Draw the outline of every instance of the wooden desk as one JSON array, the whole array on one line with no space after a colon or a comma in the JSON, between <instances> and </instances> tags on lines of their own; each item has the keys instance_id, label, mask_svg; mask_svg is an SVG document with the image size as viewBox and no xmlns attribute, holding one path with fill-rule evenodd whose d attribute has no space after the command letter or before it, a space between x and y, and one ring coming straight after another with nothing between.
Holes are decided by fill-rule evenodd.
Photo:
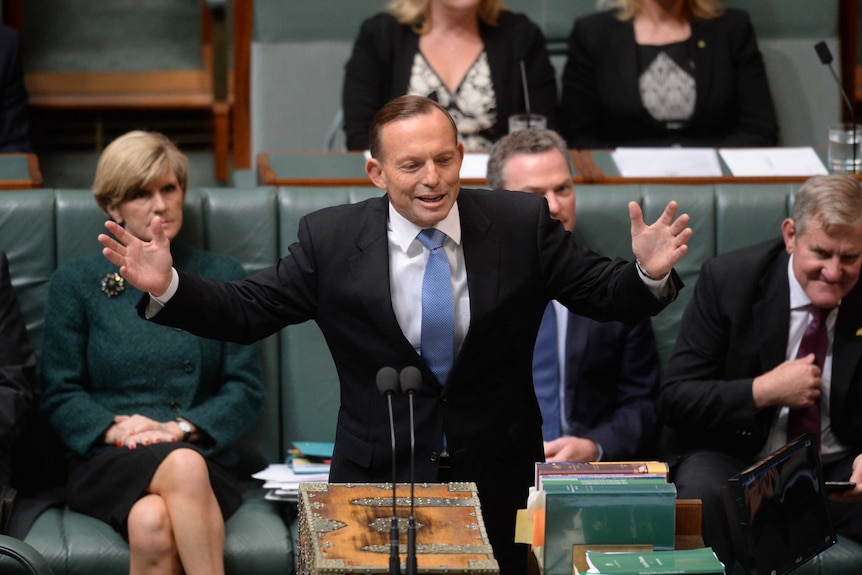
<instances>
[{"instance_id":1,"label":"wooden desk","mask_svg":"<svg viewBox=\"0 0 862 575\"><path fill-rule=\"evenodd\" d=\"M33 189L42 187L43 181L39 166L38 157L34 154L0 154L0 190L12 190Z\"/></svg>"},{"instance_id":2,"label":"wooden desk","mask_svg":"<svg viewBox=\"0 0 862 575\"><path fill-rule=\"evenodd\" d=\"M257 163L258 183L262 185L285 186L374 186L365 172L365 158L363 152L347 152L345 153L261 153L257 155ZM577 175L573 178L575 183L585 183L589 181L581 175L579 152L572 151L572 161ZM472 177L461 178L461 185L468 187L487 187L487 181L484 176L480 178Z\"/></svg>"},{"instance_id":3,"label":"wooden desk","mask_svg":"<svg viewBox=\"0 0 862 575\"><path fill-rule=\"evenodd\" d=\"M811 176L733 176L729 169L719 155L719 161L722 171L722 176L688 177L622 177L611 155L614 150L582 150L571 152L576 168L586 182L596 184L713 184L736 183L771 184L780 183L802 183ZM822 161L826 166L826 150L816 150Z\"/></svg>"}]
</instances>

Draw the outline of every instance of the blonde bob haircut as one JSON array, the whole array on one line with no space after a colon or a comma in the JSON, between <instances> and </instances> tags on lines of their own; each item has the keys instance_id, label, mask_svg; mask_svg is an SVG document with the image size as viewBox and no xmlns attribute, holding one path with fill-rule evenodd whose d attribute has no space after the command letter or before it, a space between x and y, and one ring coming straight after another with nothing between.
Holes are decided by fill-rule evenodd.
<instances>
[{"instance_id":1,"label":"blonde bob haircut","mask_svg":"<svg viewBox=\"0 0 862 575\"><path fill-rule=\"evenodd\" d=\"M717 0L683 0L684 7L683 12L686 17L690 20L694 19L707 20L715 18L719 16L723 13L724 9L723 5ZM598 10L604 10L613 9L618 11L616 15L618 19L625 21L633 19L637 13L640 7L640 0L598 0Z\"/></svg>"},{"instance_id":2,"label":"blonde bob haircut","mask_svg":"<svg viewBox=\"0 0 862 575\"><path fill-rule=\"evenodd\" d=\"M107 208L116 206L130 200L140 190L172 169L183 192L187 190L188 178L188 159L166 136L155 132L133 131L120 136L105 148L100 157L97 167L93 187L93 192L97 203L102 210L107 213Z\"/></svg>"},{"instance_id":3,"label":"blonde bob haircut","mask_svg":"<svg viewBox=\"0 0 862 575\"><path fill-rule=\"evenodd\" d=\"M429 16L429 0L390 0L388 10L401 24L409 24L419 34L427 33L430 29L431 23ZM503 0L482 0L478 10L478 15L481 21L490 26L496 25L501 12L508 9L503 6Z\"/></svg>"}]
</instances>

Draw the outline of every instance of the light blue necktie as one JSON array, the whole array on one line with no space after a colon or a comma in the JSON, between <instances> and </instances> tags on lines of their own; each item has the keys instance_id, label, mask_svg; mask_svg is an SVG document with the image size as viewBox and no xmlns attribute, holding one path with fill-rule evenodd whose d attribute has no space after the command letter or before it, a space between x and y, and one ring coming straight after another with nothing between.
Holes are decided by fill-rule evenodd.
<instances>
[{"instance_id":1,"label":"light blue necktie","mask_svg":"<svg viewBox=\"0 0 862 575\"><path fill-rule=\"evenodd\" d=\"M560 380L558 354L557 320L553 301L546 307L537 337L533 357L533 379L535 392L538 400L543 419L542 429L543 439L547 442L561 437L560 398Z\"/></svg>"},{"instance_id":2,"label":"light blue necktie","mask_svg":"<svg viewBox=\"0 0 862 575\"><path fill-rule=\"evenodd\" d=\"M454 311L451 273L449 261L443 246L446 235L437 229L425 229L416 237L430 252L423 279L422 298L421 354L441 385L445 385L454 360Z\"/></svg>"}]
</instances>

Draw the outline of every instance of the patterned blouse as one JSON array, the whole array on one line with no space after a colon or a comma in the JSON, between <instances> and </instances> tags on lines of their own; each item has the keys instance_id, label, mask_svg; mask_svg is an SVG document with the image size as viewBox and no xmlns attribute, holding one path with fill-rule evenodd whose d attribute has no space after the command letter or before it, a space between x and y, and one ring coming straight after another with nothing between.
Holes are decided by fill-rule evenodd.
<instances>
[{"instance_id":1,"label":"patterned blouse","mask_svg":"<svg viewBox=\"0 0 862 575\"><path fill-rule=\"evenodd\" d=\"M496 98L486 54L484 50L470 68L455 91L450 92L422 54L418 51L414 58L407 94L425 96L437 102L450 113L458 129L459 137L466 151L487 151L492 146L491 131L496 122Z\"/></svg>"},{"instance_id":2,"label":"patterned blouse","mask_svg":"<svg viewBox=\"0 0 862 575\"><path fill-rule=\"evenodd\" d=\"M669 130L683 129L694 113L696 98L696 84L692 72L693 64L689 54L687 41L660 46L638 45L641 70L639 81L639 89L643 105L652 118Z\"/></svg>"}]
</instances>

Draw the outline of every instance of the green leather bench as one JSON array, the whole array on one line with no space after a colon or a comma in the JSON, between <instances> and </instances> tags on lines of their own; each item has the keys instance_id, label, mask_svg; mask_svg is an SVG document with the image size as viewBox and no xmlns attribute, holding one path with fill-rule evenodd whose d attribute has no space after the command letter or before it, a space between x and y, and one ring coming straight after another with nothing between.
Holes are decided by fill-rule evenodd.
<instances>
[{"instance_id":1,"label":"green leather bench","mask_svg":"<svg viewBox=\"0 0 862 575\"><path fill-rule=\"evenodd\" d=\"M679 319L692 293L701 263L710 256L778 235L781 220L786 217L796 185L717 185L713 186L579 185L577 240L604 254L631 257L627 202L634 199L642 204L647 220L653 221L671 198L691 215L694 232L689 251L677 268L686 286L678 300L653 320L662 359L666 359L673 344ZM333 440L339 397L336 372L321 333L314 322L285 329L263 342L264 375L268 397L258 423L239 446L244 472L249 474L281 459L292 440ZM283 188L262 187L197 189L188 192L182 240L236 258L252 273L274 263L296 237L299 218L308 212L331 205L358 201L382 193L374 188ZM104 221L88 190L43 189L0 193L0 248L9 254L12 277L34 345L41 346L45 295L50 275L59 263L101 248L96 239ZM55 510L42 514L24 541L46 558L55 574L120 575L128 572L128 547L108 525L68 510ZM285 525L275 504L265 500L260 482L249 479L242 508L226 523L226 566L228 575L287 574L295 567L294 531ZM862 545L844 540L797 571L801 574L856 575L862 562ZM24 573L5 563L0 558L0 573Z\"/></svg>"}]
</instances>

